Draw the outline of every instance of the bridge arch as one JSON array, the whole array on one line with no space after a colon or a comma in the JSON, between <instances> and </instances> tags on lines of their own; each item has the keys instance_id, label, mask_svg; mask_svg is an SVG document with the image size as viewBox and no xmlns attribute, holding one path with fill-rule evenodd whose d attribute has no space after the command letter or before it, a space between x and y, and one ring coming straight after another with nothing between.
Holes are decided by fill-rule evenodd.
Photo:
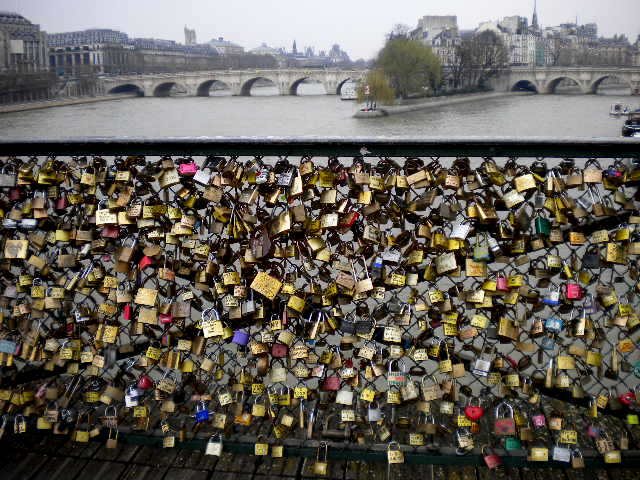
<instances>
[{"instance_id":1,"label":"bridge arch","mask_svg":"<svg viewBox=\"0 0 640 480\"><path fill-rule=\"evenodd\" d=\"M251 96L251 90L254 84L259 80L267 80L271 82L278 89L278 83L276 79L265 76L258 76L249 79L244 82L241 87L240 92L240 96Z\"/></svg>"},{"instance_id":2,"label":"bridge arch","mask_svg":"<svg viewBox=\"0 0 640 480\"><path fill-rule=\"evenodd\" d=\"M530 92L539 93L538 86L532 80L526 79L521 79L513 82L511 87L508 91L515 92L521 92L526 91Z\"/></svg>"},{"instance_id":3,"label":"bridge arch","mask_svg":"<svg viewBox=\"0 0 640 480\"><path fill-rule=\"evenodd\" d=\"M144 88L137 84L131 83L124 83L111 88L108 92L110 94L134 93L138 96L141 97L145 95Z\"/></svg>"},{"instance_id":4,"label":"bridge arch","mask_svg":"<svg viewBox=\"0 0 640 480\"><path fill-rule=\"evenodd\" d=\"M308 76L299 78L292 82L289 88L288 94L294 96L299 95L299 88L303 83L307 83L311 85L322 85L324 92L322 94L319 90L315 93L307 93L307 95L320 95L329 93L326 88L326 84L312 76ZM304 93L301 95L305 95Z\"/></svg>"},{"instance_id":5,"label":"bridge arch","mask_svg":"<svg viewBox=\"0 0 640 480\"><path fill-rule=\"evenodd\" d=\"M184 90L188 91L186 87L179 83L174 81L167 81L156 84L153 88L153 97L168 97L171 95L171 91L173 87L178 86Z\"/></svg>"},{"instance_id":6,"label":"bridge arch","mask_svg":"<svg viewBox=\"0 0 640 480\"><path fill-rule=\"evenodd\" d=\"M545 91L549 94L554 94L558 85L560 84L560 82L566 79L573 81L576 85L583 92L581 93L586 93L580 81L573 77L569 75L560 75L547 81Z\"/></svg>"},{"instance_id":7,"label":"bridge arch","mask_svg":"<svg viewBox=\"0 0 640 480\"><path fill-rule=\"evenodd\" d=\"M217 83L225 86L225 88L231 90L231 85L221 80L216 79L212 79L203 82L197 86L196 92L196 96L210 96L210 91L213 85Z\"/></svg>"},{"instance_id":8,"label":"bridge arch","mask_svg":"<svg viewBox=\"0 0 640 480\"><path fill-rule=\"evenodd\" d=\"M340 96L342 92L341 91L344 84L350 81L351 81L355 83L359 81L361 79L352 77L347 77L338 81L338 83L336 87L336 95Z\"/></svg>"},{"instance_id":9,"label":"bridge arch","mask_svg":"<svg viewBox=\"0 0 640 480\"><path fill-rule=\"evenodd\" d=\"M629 87L630 91L634 90L633 89L633 85L626 79L622 76L617 74L608 74L598 78L593 82L591 84L589 88L589 93L596 94L599 86L603 83L606 79L615 78L621 81Z\"/></svg>"},{"instance_id":10,"label":"bridge arch","mask_svg":"<svg viewBox=\"0 0 640 480\"><path fill-rule=\"evenodd\" d=\"M302 77L292 82L289 88L289 95L295 96L298 95L298 87L310 77L306 76L307 77Z\"/></svg>"}]
</instances>

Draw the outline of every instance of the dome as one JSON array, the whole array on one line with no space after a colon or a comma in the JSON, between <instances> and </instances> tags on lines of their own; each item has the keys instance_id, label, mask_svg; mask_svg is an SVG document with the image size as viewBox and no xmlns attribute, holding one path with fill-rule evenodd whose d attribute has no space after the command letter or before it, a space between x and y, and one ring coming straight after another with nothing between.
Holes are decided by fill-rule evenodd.
<instances>
[{"instance_id":1,"label":"dome","mask_svg":"<svg viewBox=\"0 0 640 480\"><path fill-rule=\"evenodd\" d=\"M0 23L23 24L30 25L32 23L21 15L14 12L0 11Z\"/></svg>"}]
</instances>

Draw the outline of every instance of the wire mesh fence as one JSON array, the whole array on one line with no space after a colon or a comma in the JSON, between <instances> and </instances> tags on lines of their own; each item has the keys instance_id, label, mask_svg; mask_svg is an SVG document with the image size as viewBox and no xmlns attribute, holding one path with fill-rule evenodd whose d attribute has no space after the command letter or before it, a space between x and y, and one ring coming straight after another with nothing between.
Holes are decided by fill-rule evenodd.
<instances>
[{"instance_id":1,"label":"wire mesh fence","mask_svg":"<svg viewBox=\"0 0 640 480\"><path fill-rule=\"evenodd\" d=\"M2 312L2 399L6 425L14 421L16 435L26 428L68 433L79 443L101 434L114 444L119 431L162 436L165 448L191 437L210 439L205 450L215 454L222 438L254 444L255 454L283 455L282 445L318 446L320 440L353 452L386 450L389 462L397 460L396 452L435 451L463 455L484 446L540 460L546 455L567 464L592 447L611 458L634 442L640 362L637 353L638 232L637 187L640 175L627 143L593 146L593 155L566 155L586 148L581 143L528 145L525 157L511 144L475 145L474 156L463 156L467 143L422 147L422 154L401 156L402 146L389 144L386 154L322 144L316 153L305 147L265 141L250 145L264 156L219 143L206 155L189 155L189 146L65 145L78 155L5 157L0 181L3 209ZM43 146L25 143L9 146L9 152L41 154ZM612 427L608 415L625 418L625 428ZM142 156L164 148L168 156Z\"/></svg>"}]
</instances>

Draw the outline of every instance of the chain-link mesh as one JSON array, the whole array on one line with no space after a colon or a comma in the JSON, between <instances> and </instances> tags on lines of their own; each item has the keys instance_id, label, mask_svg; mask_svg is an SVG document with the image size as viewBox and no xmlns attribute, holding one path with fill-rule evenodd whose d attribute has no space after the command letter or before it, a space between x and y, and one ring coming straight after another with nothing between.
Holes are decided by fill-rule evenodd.
<instances>
[{"instance_id":1,"label":"chain-link mesh","mask_svg":"<svg viewBox=\"0 0 640 480\"><path fill-rule=\"evenodd\" d=\"M375 158L365 157L168 157L8 159L3 189L3 361L5 413L50 417L57 430L91 430L95 424L147 432L161 426L165 438L215 435L278 445L294 440L343 442L343 448L367 449L396 440L408 451L454 444L463 454L475 438L475 446L500 444L505 437L494 435L494 407L504 398L500 418L515 408L516 436L530 445L552 445L559 431L572 429L571 425L597 425L604 413L633 412L640 368L636 350L638 253L636 197L638 170L624 158L572 160L557 158ZM579 445L591 446L586 430L576 427ZM533 418L543 413L550 430L534 425ZM485 415L478 417L466 406L484 407ZM17 187L7 178L19 171ZM548 399L555 397L569 402L563 406ZM269 281L257 285L259 271ZM555 417L565 421L556 432ZM275 286L273 299L263 295Z\"/></svg>"}]
</instances>

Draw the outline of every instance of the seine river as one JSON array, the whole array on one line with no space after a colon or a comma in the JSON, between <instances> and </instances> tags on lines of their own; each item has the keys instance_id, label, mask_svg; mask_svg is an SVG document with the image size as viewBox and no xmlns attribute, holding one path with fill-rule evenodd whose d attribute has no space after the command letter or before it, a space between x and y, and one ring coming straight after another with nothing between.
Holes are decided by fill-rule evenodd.
<instances>
[{"instance_id":1,"label":"seine river","mask_svg":"<svg viewBox=\"0 0 640 480\"><path fill-rule=\"evenodd\" d=\"M382 118L361 120L351 117L357 107L353 101L341 101L338 96L315 95L293 96L268 96L269 89L260 89L254 97L212 96L208 97L134 98L0 115L0 135L5 136L177 136L262 136L275 135L364 136L592 136L619 137L623 120L608 116L611 103L620 101L640 108L640 97L629 97L627 90L610 90L604 95L532 95L500 98L436 108Z\"/></svg>"}]
</instances>

